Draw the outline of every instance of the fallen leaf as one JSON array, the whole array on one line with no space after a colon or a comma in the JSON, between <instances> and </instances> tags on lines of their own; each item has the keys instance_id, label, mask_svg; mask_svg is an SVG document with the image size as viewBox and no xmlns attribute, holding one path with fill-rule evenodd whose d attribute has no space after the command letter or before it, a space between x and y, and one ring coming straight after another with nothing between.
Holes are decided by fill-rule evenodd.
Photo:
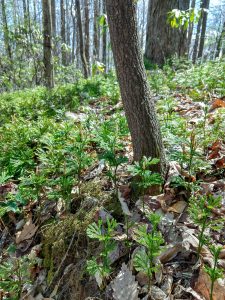
<instances>
[{"instance_id":1,"label":"fallen leaf","mask_svg":"<svg viewBox=\"0 0 225 300\"><path fill-rule=\"evenodd\" d=\"M135 276L132 275L132 272L128 269L127 265L123 263L121 270L114 280L113 281L112 286L113 292L113 296L115 300L139 300L138 295L138 284L135 280Z\"/></svg>"},{"instance_id":2,"label":"fallen leaf","mask_svg":"<svg viewBox=\"0 0 225 300\"><path fill-rule=\"evenodd\" d=\"M225 107L225 101L222 101L224 100L217 98L219 99L215 99L212 104L209 110L209 112L218 108L222 108Z\"/></svg>"},{"instance_id":3,"label":"fallen leaf","mask_svg":"<svg viewBox=\"0 0 225 300\"><path fill-rule=\"evenodd\" d=\"M172 205L168 210L169 211L171 211L179 214L183 213L185 209L187 206L187 202L182 200L180 201L179 201Z\"/></svg>"},{"instance_id":4,"label":"fallen leaf","mask_svg":"<svg viewBox=\"0 0 225 300\"><path fill-rule=\"evenodd\" d=\"M16 237L16 244L18 244L22 242L23 241L30 239L34 236L38 229L38 225L37 227L33 222L32 224L32 219L29 219L25 224L23 227L22 231L17 232Z\"/></svg>"},{"instance_id":5,"label":"fallen leaf","mask_svg":"<svg viewBox=\"0 0 225 300\"><path fill-rule=\"evenodd\" d=\"M210 294L211 280L209 276L204 270L203 267L200 271L199 276L196 283L195 282L194 290L201 295L207 299L205 300L209 300L210 298ZM223 280L217 280L214 285L213 300L225 300L225 281Z\"/></svg>"},{"instance_id":6,"label":"fallen leaf","mask_svg":"<svg viewBox=\"0 0 225 300\"><path fill-rule=\"evenodd\" d=\"M121 205L122 210L124 214L124 215L128 216L132 216L132 214L129 209L125 198L123 197L121 192L122 191L118 190L118 198Z\"/></svg>"},{"instance_id":7,"label":"fallen leaf","mask_svg":"<svg viewBox=\"0 0 225 300\"><path fill-rule=\"evenodd\" d=\"M179 243L175 244L175 245L168 248L163 252L160 254L158 258L161 262L161 263L165 263L173 259L183 248L183 247L182 243Z\"/></svg>"}]
</instances>

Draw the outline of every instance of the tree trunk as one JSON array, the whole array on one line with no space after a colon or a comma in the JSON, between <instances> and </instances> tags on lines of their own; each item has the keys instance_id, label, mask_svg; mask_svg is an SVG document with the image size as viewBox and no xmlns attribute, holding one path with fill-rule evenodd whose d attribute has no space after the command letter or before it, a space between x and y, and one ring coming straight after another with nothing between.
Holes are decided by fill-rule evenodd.
<instances>
[{"instance_id":1,"label":"tree trunk","mask_svg":"<svg viewBox=\"0 0 225 300\"><path fill-rule=\"evenodd\" d=\"M90 62L90 35L89 28L90 24L89 15L89 4L90 6L89 0L85 0L84 3L84 16L85 22L84 26L85 30L85 37L84 41L85 47L85 55L87 63L88 68L89 70ZM89 74L89 71L88 72Z\"/></svg>"},{"instance_id":2,"label":"tree trunk","mask_svg":"<svg viewBox=\"0 0 225 300\"><path fill-rule=\"evenodd\" d=\"M23 10L24 22L28 21L27 20L27 11L26 0L23 0Z\"/></svg>"},{"instance_id":3,"label":"tree trunk","mask_svg":"<svg viewBox=\"0 0 225 300\"><path fill-rule=\"evenodd\" d=\"M189 54L190 56L190 51L192 38L194 26L194 23L189 21L188 36L188 46ZM195 10L196 0L192 0L191 3L191 9L194 10Z\"/></svg>"},{"instance_id":4,"label":"tree trunk","mask_svg":"<svg viewBox=\"0 0 225 300\"><path fill-rule=\"evenodd\" d=\"M175 55L179 57L183 57L187 55L188 51L187 35L187 31L182 28L173 28L169 25L167 21L168 17L168 13L174 9L185 10L189 9L189 0L169 0L150 0L149 3L148 14L147 31L146 40L145 55L146 59L153 63L161 65L168 59Z\"/></svg>"},{"instance_id":5,"label":"tree trunk","mask_svg":"<svg viewBox=\"0 0 225 300\"><path fill-rule=\"evenodd\" d=\"M67 65L69 65L70 64L72 59L71 46L71 19L70 8L71 10L70 4L70 0L66 0L66 42L69 48L67 49L69 50L67 54Z\"/></svg>"},{"instance_id":6,"label":"tree trunk","mask_svg":"<svg viewBox=\"0 0 225 300\"><path fill-rule=\"evenodd\" d=\"M120 86L121 94L126 115L132 139L134 154L134 160L139 161L143 156L160 158L160 162L156 169L164 176L166 172L166 163L161 135L155 109L154 101L151 97L146 75L142 56L139 44L139 39L137 30L136 9L136 1L130 0L106 0L106 6L112 46L117 74Z\"/></svg>"},{"instance_id":7,"label":"tree trunk","mask_svg":"<svg viewBox=\"0 0 225 300\"><path fill-rule=\"evenodd\" d=\"M77 23L79 34L79 42L80 54L83 67L84 73L84 77L87 78L88 76L88 68L85 53L84 48L83 35L82 22L81 15L80 4L80 0L75 0L77 16Z\"/></svg>"},{"instance_id":8,"label":"tree trunk","mask_svg":"<svg viewBox=\"0 0 225 300\"><path fill-rule=\"evenodd\" d=\"M98 62L99 58L99 26L98 22L99 14L99 0L95 0L94 3L94 26L93 30L94 36L93 38L94 44L93 54L95 62L97 60Z\"/></svg>"},{"instance_id":9,"label":"tree trunk","mask_svg":"<svg viewBox=\"0 0 225 300\"><path fill-rule=\"evenodd\" d=\"M44 74L44 82L45 86L49 88L53 88L54 84L54 80L53 76L54 70L53 72L52 52L52 28L51 11L50 0L42 0L43 18L43 39L44 37L43 44L43 50L44 56L43 54Z\"/></svg>"},{"instance_id":10,"label":"tree trunk","mask_svg":"<svg viewBox=\"0 0 225 300\"><path fill-rule=\"evenodd\" d=\"M195 41L193 49L193 53L192 58L193 63L196 63L196 61L198 54L199 44L201 29L202 25L202 21L203 11L204 3L203 1L205 0L202 0L200 6L201 11L201 15L198 21L197 30L196 34Z\"/></svg>"},{"instance_id":11,"label":"tree trunk","mask_svg":"<svg viewBox=\"0 0 225 300\"><path fill-rule=\"evenodd\" d=\"M75 59L75 50L76 46L75 48L76 36L76 16L75 11L74 0L72 0L71 5L71 14L73 27L72 40L72 63L74 63Z\"/></svg>"},{"instance_id":12,"label":"tree trunk","mask_svg":"<svg viewBox=\"0 0 225 300\"><path fill-rule=\"evenodd\" d=\"M1 0L2 15L3 27L4 43L6 53L11 63L12 59L12 54L11 47L9 39L9 32L7 18L6 13L6 9L5 0Z\"/></svg>"},{"instance_id":13,"label":"tree trunk","mask_svg":"<svg viewBox=\"0 0 225 300\"><path fill-rule=\"evenodd\" d=\"M103 26L102 41L102 61L105 66L106 66L106 62L107 48L107 28L106 19L105 17ZM105 1L103 1L103 15L107 14L106 13Z\"/></svg>"},{"instance_id":14,"label":"tree trunk","mask_svg":"<svg viewBox=\"0 0 225 300\"><path fill-rule=\"evenodd\" d=\"M224 38L225 36L225 21L224 21L222 30L218 40L216 49L216 53L215 57L220 57L221 52Z\"/></svg>"},{"instance_id":15,"label":"tree trunk","mask_svg":"<svg viewBox=\"0 0 225 300\"><path fill-rule=\"evenodd\" d=\"M52 36L55 37L56 37L56 9L55 0L51 0L51 7L52 23Z\"/></svg>"},{"instance_id":16,"label":"tree trunk","mask_svg":"<svg viewBox=\"0 0 225 300\"><path fill-rule=\"evenodd\" d=\"M206 30L207 24L208 12L210 1L211 0L204 0L203 3L204 7L202 19L202 27L200 41L199 47L198 58L202 58L203 54L205 40Z\"/></svg>"},{"instance_id":17,"label":"tree trunk","mask_svg":"<svg viewBox=\"0 0 225 300\"><path fill-rule=\"evenodd\" d=\"M146 0L143 0L143 9L142 14L141 29L141 47L142 51L144 47L144 42L145 28L145 24L146 24L145 20L146 10L145 12L146 8Z\"/></svg>"},{"instance_id":18,"label":"tree trunk","mask_svg":"<svg viewBox=\"0 0 225 300\"><path fill-rule=\"evenodd\" d=\"M61 44L62 42L61 49L62 61L62 65L66 66L67 62L66 44L66 33L65 16L65 5L64 0L60 0L61 17Z\"/></svg>"}]
</instances>

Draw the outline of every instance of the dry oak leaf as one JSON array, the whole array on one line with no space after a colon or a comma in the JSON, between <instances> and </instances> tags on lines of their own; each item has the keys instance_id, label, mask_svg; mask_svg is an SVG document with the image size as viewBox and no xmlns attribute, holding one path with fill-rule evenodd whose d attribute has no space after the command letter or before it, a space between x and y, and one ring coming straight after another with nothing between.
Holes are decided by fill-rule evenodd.
<instances>
[{"instance_id":1,"label":"dry oak leaf","mask_svg":"<svg viewBox=\"0 0 225 300\"><path fill-rule=\"evenodd\" d=\"M25 224L23 227L22 231L17 232L16 237L16 244L18 244L22 242L23 241L30 239L34 236L38 229L38 225L37 227L32 221L32 219L29 219Z\"/></svg>"},{"instance_id":2,"label":"dry oak leaf","mask_svg":"<svg viewBox=\"0 0 225 300\"><path fill-rule=\"evenodd\" d=\"M201 295L207 300L211 299L210 298L210 294L211 280L209 276L204 270L203 267L200 271L200 273L196 283L195 282L194 290ZM225 281L223 280L217 280L214 285L213 300L225 300Z\"/></svg>"},{"instance_id":3,"label":"dry oak leaf","mask_svg":"<svg viewBox=\"0 0 225 300\"><path fill-rule=\"evenodd\" d=\"M127 265L123 263L122 266L121 270L117 276L113 281L112 284L113 294L113 298L116 300L139 300L138 295L138 284L135 280L135 276L133 276L131 271L128 269Z\"/></svg>"},{"instance_id":4,"label":"dry oak leaf","mask_svg":"<svg viewBox=\"0 0 225 300\"><path fill-rule=\"evenodd\" d=\"M225 108L225 101L222 101L224 100L217 98L219 99L215 99L212 104L209 111L211 111L218 108Z\"/></svg>"},{"instance_id":5,"label":"dry oak leaf","mask_svg":"<svg viewBox=\"0 0 225 300\"><path fill-rule=\"evenodd\" d=\"M180 201L179 201L172 205L168 210L168 211L173 212L180 214L184 212L184 211L187 206L187 202L182 200Z\"/></svg>"}]
</instances>

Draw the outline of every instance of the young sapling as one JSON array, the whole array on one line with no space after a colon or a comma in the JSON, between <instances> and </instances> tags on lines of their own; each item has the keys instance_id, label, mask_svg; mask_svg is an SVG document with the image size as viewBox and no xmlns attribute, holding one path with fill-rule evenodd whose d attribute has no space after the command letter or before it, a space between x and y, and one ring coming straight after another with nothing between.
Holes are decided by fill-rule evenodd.
<instances>
[{"instance_id":1,"label":"young sapling","mask_svg":"<svg viewBox=\"0 0 225 300\"><path fill-rule=\"evenodd\" d=\"M139 192L142 199L142 203L143 213L144 211L144 194L147 188L148 188L153 185L158 185L162 184L162 178L159 173L153 172L150 169L150 167L158 164L159 163L159 159L155 158L147 158L145 155L140 162L135 162L134 165L129 167L129 170L132 175L136 177L136 180L134 184L138 188L138 192Z\"/></svg>"},{"instance_id":2,"label":"young sapling","mask_svg":"<svg viewBox=\"0 0 225 300\"><path fill-rule=\"evenodd\" d=\"M92 239L96 239L100 242L102 243L102 250L100 254L100 258L101 258L100 262L98 263L95 257L87 261L87 270L90 275L99 275L102 281L103 288L105 283L105 279L109 276L112 271L110 264L109 254L115 249L116 245L115 241L113 239L113 233L117 227L117 223L115 219L110 219L108 218L106 222L106 226L103 225L103 221L98 219L98 223L93 223L89 225L86 232L87 232L87 236Z\"/></svg>"},{"instance_id":3,"label":"young sapling","mask_svg":"<svg viewBox=\"0 0 225 300\"><path fill-rule=\"evenodd\" d=\"M222 269L218 268L218 261L220 253L223 248L219 246L220 247L216 247L215 245L212 245L210 248L211 252L213 255L214 262L213 267L207 266L205 266L205 270L208 274L209 275L211 280L210 295L210 300L213 300L213 294L215 281L220 278L223 278L223 273Z\"/></svg>"},{"instance_id":4,"label":"young sapling","mask_svg":"<svg viewBox=\"0 0 225 300\"><path fill-rule=\"evenodd\" d=\"M151 213L148 218L152 226L151 232L148 232L147 226L143 225L139 226L136 232L136 241L141 245L145 247L138 251L134 258L134 266L137 271L144 272L148 277L148 290L150 291L151 289L153 273L157 271L158 267L156 261L155 262L156 257L160 254L161 248L160 246L164 243L164 240L161 233L158 229L158 226L160 222L160 216L155 213Z\"/></svg>"},{"instance_id":5,"label":"young sapling","mask_svg":"<svg viewBox=\"0 0 225 300\"><path fill-rule=\"evenodd\" d=\"M201 253L202 247L207 243L207 239L205 235L206 228L207 229L212 229L217 230L220 228L222 219L216 218L212 218L213 213L213 209L219 208L221 205L221 197L214 197L213 195L209 194L207 195L200 196L198 197L194 197L194 196L190 198L189 209L189 213L191 218L194 222L196 224L199 226L200 230L198 237L199 241L197 252L198 259Z\"/></svg>"}]
</instances>

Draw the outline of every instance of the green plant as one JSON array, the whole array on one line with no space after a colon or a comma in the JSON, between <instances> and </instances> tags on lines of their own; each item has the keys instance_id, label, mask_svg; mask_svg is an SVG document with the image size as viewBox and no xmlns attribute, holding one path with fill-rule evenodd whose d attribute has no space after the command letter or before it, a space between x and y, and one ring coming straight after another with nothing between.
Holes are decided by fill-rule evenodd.
<instances>
[{"instance_id":1,"label":"green plant","mask_svg":"<svg viewBox=\"0 0 225 300\"><path fill-rule=\"evenodd\" d=\"M220 278L223 278L223 272L221 268L218 268L218 261L220 253L223 248L221 247L217 247L214 245L213 244L210 248L211 252L213 255L214 263L213 267L207 266L205 266L205 270L208 274L209 275L211 280L210 295L210 300L213 300L213 293L215 281Z\"/></svg>"},{"instance_id":2,"label":"green plant","mask_svg":"<svg viewBox=\"0 0 225 300\"><path fill-rule=\"evenodd\" d=\"M18 300L22 298L22 289L25 283L26 284L31 283L30 276L30 271L29 271L32 266L30 259L26 256L19 258L14 256L10 256L8 260L0 264L0 290L2 291L3 295L3 299Z\"/></svg>"},{"instance_id":3,"label":"green plant","mask_svg":"<svg viewBox=\"0 0 225 300\"><path fill-rule=\"evenodd\" d=\"M147 275L149 280L148 283L148 289L150 290L151 288L153 273L157 271L157 263L155 259L159 255L161 250L160 246L165 242L160 231L158 231L158 226L160 222L160 215L153 213L148 216L148 218L151 224L151 232L149 232L147 226L143 225L139 226L135 233L136 237L136 241L141 245L145 247L138 251L134 258L134 266L137 271L143 272Z\"/></svg>"},{"instance_id":4,"label":"green plant","mask_svg":"<svg viewBox=\"0 0 225 300\"><path fill-rule=\"evenodd\" d=\"M96 141L98 142L99 146L104 152L100 154L100 158L105 160L108 166L108 170L107 175L112 182L115 190L115 194L117 195L118 187L118 180L117 171L119 166L124 163L128 161L128 160L125 156L120 153L123 151L123 145L122 138L128 134L127 123L126 125L125 119L118 114L116 114L116 117L106 121L102 124L98 132L96 132Z\"/></svg>"},{"instance_id":5,"label":"green plant","mask_svg":"<svg viewBox=\"0 0 225 300\"><path fill-rule=\"evenodd\" d=\"M189 213L192 220L199 226L200 230L198 237L199 241L197 252L198 258L200 256L202 248L207 242L207 238L205 235L205 230L207 229L211 229L218 230L221 226L221 219L213 217L213 210L220 207L221 205L221 197L214 197L213 195L209 194L208 195L198 196L199 197L192 196L189 201Z\"/></svg>"},{"instance_id":6,"label":"green plant","mask_svg":"<svg viewBox=\"0 0 225 300\"><path fill-rule=\"evenodd\" d=\"M158 164L159 163L159 159L155 158L148 158L144 156L141 160L140 162L135 162L134 165L129 167L129 171L132 175L136 177L134 184L137 187L140 194L142 198L143 208L143 212L144 210L144 193L146 189L153 185L159 185L162 183L162 179L159 173L151 171L150 168L151 167Z\"/></svg>"},{"instance_id":7,"label":"green plant","mask_svg":"<svg viewBox=\"0 0 225 300\"><path fill-rule=\"evenodd\" d=\"M87 231L87 236L92 239L97 239L102 245L102 250L100 254L100 261L99 263L97 262L95 257L94 257L90 260L87 261L87 270L90 275L100 275L100 277L103 282L103 287L104 285L104 281L109 275L112 271L110 264L109 254L115 249L116 244L114 240L113 239L113 234L117 226L117 223L115 219L107 219L106 224L106 226L103 225L103 221L98 219L98 223L93 223L88 226Z\"/></svg>"}]
</instances>

